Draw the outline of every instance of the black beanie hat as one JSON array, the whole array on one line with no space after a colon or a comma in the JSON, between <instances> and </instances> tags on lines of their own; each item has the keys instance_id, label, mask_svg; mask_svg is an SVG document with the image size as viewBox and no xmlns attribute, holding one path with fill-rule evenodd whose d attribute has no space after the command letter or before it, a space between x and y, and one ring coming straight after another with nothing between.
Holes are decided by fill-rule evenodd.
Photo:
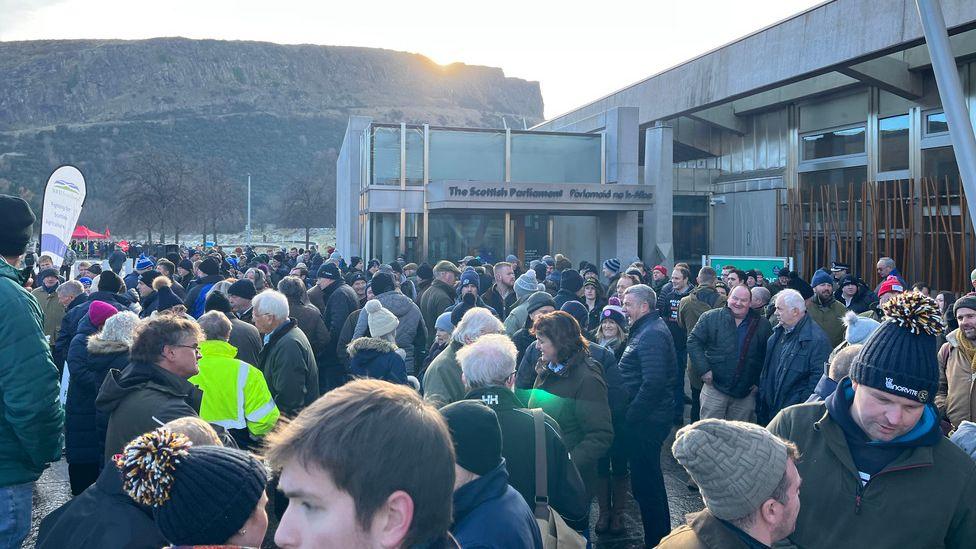
<instances>
[{"instance_id":1,"label":"black beanie hat","mask_svg":"<svg viewBox=\"0 0 976 549\"><path fill-rule=\"evenodd\" d=\"M139 275L139 279L142 283L151 288L156 277L161 276L158 272L153 270L149 270L144 272Z\"/></svg>"},{"instance_id":2,"label":"black beanie hat","mask_svg":"<svg viewBox=\"0 0 976 549\"><path fill-rule=\"evenodd\" d=\"M183 259L177 263L177 266L184 269L189 272L192 272L193 268L193 264L191 260L187 259Z\"/></svg>"},{"instance_id":3,"label":"black beanie hat","mask_svg":"<svg viewBox=\"0 0 976 549\"><path fill-rule=\"evenodd\" d=\"M542 282L545 280L547 272L547 265L541 262L536 265L533 269L535 271L535 275L538 282Z\"/></svg>"},{"instance_id":4,"label":"black beanie hat","mask_svg":"<svg viewBox=\"0 0 976 549\"><path fill-rule=\"evenodd\" d=\"M200 271L207 275L214 275L218 274L220 268L220 264L217 260L209 256L200 263L199 268Z\"/></svg>"},{"instance_id":5,"label":"black beanie hat","mask_svg":"<svg viewBox=\"0 0 976 549\"><path fill-rule=\"evenodd\" d=\"M160 276L153 282L152 286L157 292L157 302L156 300L157 311L164 311L178 305L184 305L184 303L173 291L171 287L172 282L168 277Z\"/></svg>"},{"instance_id":6,"label":"black beanie hat","mask_svg":"<svg viewBox=\"0 0 976 549\"><path fill-rule=\"evenodd\" d=\"M433 279L433 271L432 266L425 262L419 265L416 272L417 277L422 280L429 280Z\"/></svg>"},{"instance_id":7,"label":"black beanie hat","mask_svg":"<svg viewBox=\"0 0 976 549\"><path fill-rule=\"evenodd\" d=\"M248 279L240 279L235 282L228 288L227 293L229 295L233 295L245 299L250 300L254 298L256 294L256 290L252 281Z\"/></svg>"},{"instance_id":8,"label":"black beanie hat","mask_svg":"<svg viewBox=\"0 0 976 549\"><path fill-rule=\"evenodd\" d=\"M560 289L575 293L582 289L584 281L582 277L578 271L570 269L568 269L561 272Z\"/></svg>"},{"instance_id":9,"label":"black beanie hat","mask_svg":"<svg viewBox=\"0 0 976 549\"><path fill-rule=\"evenodd\" d=\"M218 291L211 291L206 298L204 311L207 312L214 310L225 313L230 313L232 309L228 299L224 294Z\"/></svg>"},{"instance_id":10,"label":"black beanie hat","mask_svg":"<svg viewBox=\"0 0 976 549\"><path fill-rule=\"evenodd\" d=\"M123 285L122 279L113 271L104 271L99 276L99 280L97 290L112 293L119 293Z\"/></svg>"},{"instance_id":11,"label":"black beanie hat","mask_svg":"<svg viewBox=\"0 0 976 549\"><path fill-rule=\"evenodd\" d=\"M94 264L89 266L87 270L93 275L97 276L101 274L103 272L102 268L100 264Z\"/></svg>"},{"instance_id":12,"label":"black beanie hat","mask_svg":"<svg viewBox=\"0 0 976 549\"><path fill-rule=\"evenodd\" d=\"M474 294L467 293L462 296L461 302L457 304L451 312L451 323L456 327L467 312L467 311L476 306L477 299Z\"/></svg>"},{"instance_id":13,"label":"black beanie hat","mask_svg":"<svg viewBox=\"0 0 976 549\"><path fill-rule=\"evenodd\" d=\"M582 330L586 330L588 322L588 312L585 306L580 301L571 300L566 302L561 306L560 310L569 314L576 320Z\"/></svg>"},{"instance_id":14,"label":"black beanie hat","mask_svg":"<svg viewBox=\"0 0 976 549\"><path fill-rule=\"evenodd\" d=\"M382 272L377 272L372 278L369 284L375 297L394 290L395 286L392 276L390 274Z\"/></svg>"},{"instance_id":15,"label":"black beanie hat","mask_svg":"<svg viewBox=\"0 0 976 549\"><path fill-rule=\"evenodd\" d=\"M317 274L317 278L323 278L333 280L338 280L342 279L342 275L338 266L332 263L324 263L318 270Z\"/></svg>"},{"instance_id":16,"label":"black beanie hat","mask_svg":"<svg viewBox=\"0 0 976 549\"><path fill-rule=\"evenodd\" d=\"M33 228L36 218L27 202L18 197L0 194L0 255L7 256L19 256L24 254L33 232Z\"/></svg>"},{"instance_id":17,"label":"black beanie hat","mask_svg":"<svg viewBox=\"0 0 976 549\"><path fill-rule=\"evenodd\" d=\"M528 315L545 306L550 306L555 308L555 302L549 294L545 292L540 291L532 294L526 301L526 310Z\"/></svg>"},{"instance_id":18,"label":"black beanie hat","mask_svg":"<svg viewBox=\"0 0 976 549\"><path fill-rule=\"evenodd\" d=\"M260 500L267 484L266 472L260 462L241 450L215 446L193 446L185 435L173 433L166 429L159 429L140 436L128 444L116 462L124 480L123 490L137 502L153 508L156 523L164 537L174 545L206 545L223 544L245 525Z\"/></svg>"},{"instance_id":19,"label":"black beanie hat","mask_svg":"<svg viewBox=\"0 0 976 549\"><path fill-rule=\"evenodd\" d=\"M447 423L450 430L456 455L456 461L459 466L479 476L487 474L496 468L502 461L502 442L501 431L496 414L490 407L473 400L462 400L443 407L440 411Z\"/></svg>"},{"instance_id":20,"label":"black beanie hat","mask_svg":"<svg viewBox=\"0 0 976 549\"><path fill-rule=\"evenodd\" d=\"M939 383L936 336L942 331L942 324L935 301L917 292L912 292L897 295L882 306L886 319L869 338L852 363L849 377L855 382L879 390L926 404L933 402Z\"/></svg>"}]
</instances>

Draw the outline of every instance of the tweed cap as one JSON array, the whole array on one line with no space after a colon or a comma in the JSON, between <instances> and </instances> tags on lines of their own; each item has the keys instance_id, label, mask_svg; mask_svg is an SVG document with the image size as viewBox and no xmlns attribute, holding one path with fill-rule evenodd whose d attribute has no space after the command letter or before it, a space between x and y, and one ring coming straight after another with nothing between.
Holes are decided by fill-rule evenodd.
<instances>
[{"instance_id":1,"label":"tweed cap","mask_svg":"<svg viewBox=\"0 0 976 549\"><path fill-rule=\"evenodd\" d=\"M735 520L749 515L771 496L785 474L788 460L788 451L786 443L762 427L750 423L715 419L705 419L684 427L677 432L672 451L676 459L687 471L699 488L707 508L717 518L725 520Z\"/></svg>"}]
</instances>

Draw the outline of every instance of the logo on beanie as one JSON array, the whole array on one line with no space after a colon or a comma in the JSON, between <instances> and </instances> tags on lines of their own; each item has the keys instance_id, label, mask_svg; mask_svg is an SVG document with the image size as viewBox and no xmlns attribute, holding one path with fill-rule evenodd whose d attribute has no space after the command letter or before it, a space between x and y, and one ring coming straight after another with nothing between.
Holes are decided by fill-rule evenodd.
<instances>
[{"instance_id":1,"label":"logo on beanie","mask_svg":"<svg viewBox=\"0 0 976 549\"><path fill-rule=\"evenodd\" d=\"M890 390L904 393L917 399L918 401L923 403L927 401L928 397L928 393L925 389L920 391L900 385L895 384L893 378L887 377L885 379L885 387Z\"/></svg>"}]
</instances>

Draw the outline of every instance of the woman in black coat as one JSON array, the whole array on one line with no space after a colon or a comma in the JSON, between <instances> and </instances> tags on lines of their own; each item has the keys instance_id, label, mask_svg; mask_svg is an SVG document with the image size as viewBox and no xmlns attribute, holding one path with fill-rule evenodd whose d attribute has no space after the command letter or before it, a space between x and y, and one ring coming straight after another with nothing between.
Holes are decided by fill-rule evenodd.
<instances>
[{"instance_id":1,"label":"woman in black coat","mask_svg":"<svg viewBox=\"0 0 976 549\"><path fill-rule=\"evenodd\" d=\"M97 313L95 322L91 321L90 313L83 318L69 348L67 362L70 374L65 409L66 450L72 494L77 496L96 480L102 462L104 433L97 433L95 399L103 380L110 369L124 369L129 361L129 352L134 330L140 319L133 313L126 311L115 313L107 319ZM105 326L96 326L97 322Z\"/></svg>"}]
</instances>

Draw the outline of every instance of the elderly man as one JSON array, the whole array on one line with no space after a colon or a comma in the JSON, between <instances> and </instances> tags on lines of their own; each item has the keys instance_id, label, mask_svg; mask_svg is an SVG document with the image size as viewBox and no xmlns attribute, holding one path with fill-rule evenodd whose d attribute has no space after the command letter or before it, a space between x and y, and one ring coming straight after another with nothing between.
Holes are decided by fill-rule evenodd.
<instances>
[{"instance_id":1,"label":"elderly man","mask_svg":"<svg viewBox=\"0 0 976 549\"><path fill-rule=\"evenodd\" d=\"M937 318L937 308L934 301L914 293L896 297L888 313L892 321L884 322L865 343L852 364L849 375L825 401L786 408L767 427L775 435L795 442L803 458L796 464L804 483L800 496L801 507L790 545L801 547L923 547L972 548L976 534L976 463L943 435L933 402L939 383L936 337L941 328Z\"/></svg>"},{"instance_id":2,"label":"elderly man","mask_svg":"<svg viewBox=\"0 0 976 549\"><path fill-rule=\"evenodd\" d=\"M188 379L204 392L200 413L202 419L227 429L241 447L249 447L274 428L280 414L268 388L267 383L260 370L248 363L237 358L237 349L228 342L232 328L231 322L224 313L214 310L204 314L198 321L206 340L200 343L199 373Z\"/></svg>"},{"instance_id":3,"label":"elderly man","mask_svg":"<svg viewBox=\"0 0 976 549\"><path fill-rule=\"evenodd\" d=\"M751 303L750 308L757 312L757 313L765 317L765 311L771 299L771 293L766 287L756 285L758 286L751 288Z\"/></svg>"},{"instance_id":4,"label":"elderly man","mask_svg":"<svg viewBox=\"0 0 976 549\"><path fill-rule=\"evenodd\" d=\"M671 333L656 310L656 296L653 289L643 283L628 287L624 295L623 308L631 325L628 343L619 362L620 372L631 399L626 411L622 432L615 435L622 438L630 466L633 495L639 504L644 531L645 546L655 546L670 530L670 512L660 461L661 447L670 432L674 413L674 385L678 382L675 348Z\"/></svg>"},{"instance_id":5,"label":"elderly man","mask_svg":"<svg viewBox=\"0 0 976 549\"><path fill-rule=\"evenodd\" d=\"M256 295L255 287L253 282L245 278L234 282L226 291L232 310L239 319L250 324L256 324L253 318L252 301Z\"/></svg>"},{"instance_id":6,"label":"elderly man","mask_svg":"<svg viewBox=\"0 0 976 549\"><path fill-rule=\"evenodd\" d=\"M428 333L427 346L431 345L434 333L434 324L438 316L454 303L455 297L455 285L461 274L460 270L450 261L442 260L435 265L433 269L434 279L429 287L420 298L419 304Z\"/></svg>"},{"instance_id":7,"label":"elderly man","mask_svg":"<svg viewBox=\"0 0 976 549\"><path fill-rule=\"evenodd\" d=\"M451 344L432 361L425 374L423 382L424 400L438 407L464 399L465 386L462 380L462 372L456 354L464 346L472 343L482 336L488 334L504 334L504 326L489 310L479 307L468 309L453 331Z\"/></svg>"},{"instance_id":8,"label":"elderly man","mask_svg":"<svg viewBox=\"0 0 976 549\"><path fill-rule=\"evenodd\" d=\"M70 340L64 340L56 336L61 335L61 330L67 330L70 323L68 319L67 312L74 307L86 302L88 298L82 283L76 280L70 280L58 286L57 293L57 299L65 312L62 316L58 331L52 343L52 355L55 359L55 365L61 370L63 366ZM57 362L60 357L60 364ZM63 345L63 349L58 347Z\"/></svg>"},{"instance_id":9,"label":"elderly man","mask_svg":"<svg viewBox=\"0 0 976 549\"><path fill-rule=\"evenodd\" d=\"M846 307L834 298L833 280L830 274L822 269L818 269L810 282L815 294L809 303L808 313L824 331L833 348L844 340L845 327L841 319L847 311Z\"/></svg>"},{"instance_id":10,"label":"elderly man","mask_svg":"<svg viewBox=\"0 0 976 549\"><path fill-rule=\"evenodd\" d=\"M469 390L464 399L479 400L495 411L502 430L502 451L510 477L509 482L528 501L535 501L536 478L533 416L513 392L515 372L516 349L510 339L502 334L487 334L457 351L457 359L462 371L462 379ZM589 514L589 499L578 471L571 460L560 435L558 425L552 417L545 416L545 434L549 503L571 527L579 531L587 529Z\"/></svg>"},{"instance_id":11,"label":"elderly man","mask_svg":"<svg viewBox=\"0 0 976 549\"><path fill-rule=\"evenodd\" d=\"M976 296L966 295L955 302L953 313L959 325L957 329L947 334L946 339L939 352L938 357L940 380L939 388L935 398L935 402L942 415L948 419L955 429L964 421L976 421L976 397L973 393L974 374L972 365L976 359Z\"/></svg>"},{"instance_id":12,"label":"elderly man","mask_svg":"<svg viewBox=\"0 0 976 549\"><path fill-rule=\"evenodd\" d=\"M800 491L801 479L797 467L799 452L793 443L773 435L764 429L749 423L706 419L679 430L671 449L677 461L686 469L701 491L705 502L705 510L688 516L688 523L679 527L657 546L664 549L678 549L691 547L726 548L744 548L769 547L793 533L800 508Z\"/></svg>"},{"instance_id":13,"label":"elderly man","mask_svg":"<svg viewBox=\"0 0 976 549\"><path fill-rule=\"evenodd\" d=\"M37 276L37 287L31 293L37 301L43 314L43 329L49 343L53 343L62 320L65 315L65 310L56 293L61 283L57 269L50 267L40 271Z\"/></svg>"},{"instance_id":14,"label":"elderly man","mask_svg":"<svg viewBox=\"0 0 976 549\"><path fill-rule=\"evenodd\" d=\"M880 295L881 286L882 286L889 276L894 276L902 288L908 288L908 284L896 267L894 259L887 257L882 257L877 261L876 269L880 283L879 283L875 290L875 294Z\"/></svg>"},{"instance_id":15,"label":"elderly man","mask_svg":"<svg viewBox=\"0 0 976 549\"><path fill-rule=\"evenodd\" d=\"M295 320L290 318L287 298L278 291L268 290L256 296L253 302L255 326L264 337L265 344L259 356L258 366L263 372L272 395L282 414L292 417L314 401L319 395L318 371L312 348L303 332L299 329Z\"/></svg>"},{"instance_id":16,"label":"elderly man","mask_svg":"<svg viewBox=\"0 0 976 549\"><path fill-rule=\"evenodd\" d=\"M106 377L96 398L96 409L108 418L105 442L105 459L117 453L133 438L157 427L161 424L182 417L198 417L203 393L187 380L199 372L198 362L203 335L196 322L173 315L158 315L148 320L138 329L130 351L130 363L123 371L111 370Z\"/></svg>"},{"instance_id":17,"label":"elderly man","mask_svg":"<svg viewBox=\"0 0 976 549\"><path fill-rule=\"evenodd\" d=\"M700 417L746 421L751 421L755 408L755 395L766 352L766 343L772 331L770 324L763 316L750 308L751 300L750 290L744 284L731 289L726 307L710 310L702 314L688 338L688 352L692 367L704 384L702 392Z\"/></svg>"},{"instance_id":18,"label":"elderly man","mask_svg":"<svg viewBox=\"0 0 976 549\"><path fill-rule=\"evenodd\" d=\"M776 310L780 323L774 329L766 344L766 353L759 385L757 404L758 423L764 425L782 409L805 401L813 392L824 371L824 366L832 348L826 335L816 322L807 315L805 301L797 290L787 289L776 294Z\"/></svg>"},{"instance_id":19,"label":"elderly man","mask_svg":"<svg viewBox=\"0 0 976 549\"><path fill-rule=\"evenodd\" d=\"M63 442L64 415L58 400L57 370L53 364L43 328L42 312L37 302L23 287L30 275L23 262L36 218L27 202L17 197L0 195L0 301L4 310L0 316L0 356L4 357L0 365L0 477L0 500L4 509L0 515L0 545L18 548L31 529L32 492L34 484L49 463L60 459Z\"/></svg>"}]
</instances>

